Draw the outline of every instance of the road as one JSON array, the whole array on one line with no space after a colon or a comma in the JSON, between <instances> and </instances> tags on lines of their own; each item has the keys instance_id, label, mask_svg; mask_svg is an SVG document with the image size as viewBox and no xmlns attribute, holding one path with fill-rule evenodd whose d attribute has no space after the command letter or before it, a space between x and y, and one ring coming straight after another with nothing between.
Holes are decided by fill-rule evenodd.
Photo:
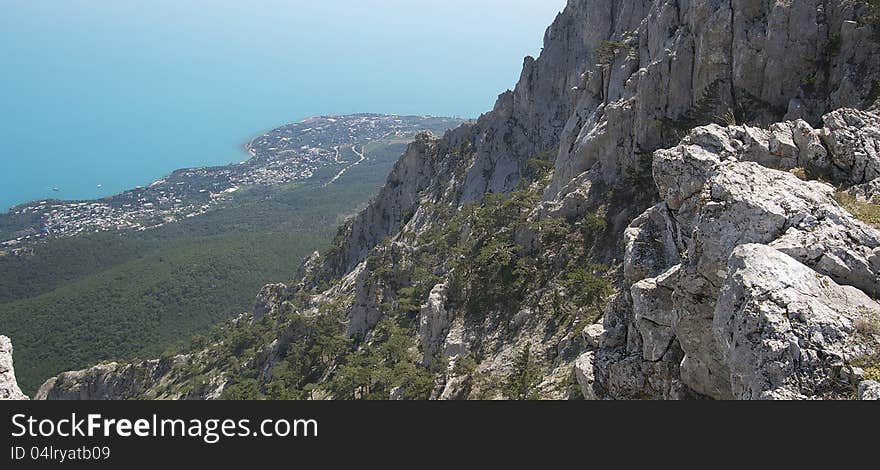
<instances>
[{"instance_id":1,"label":"road","mask_svg":"<svg viewBox=\"0 0 880 470\"><path fill-rule=\"evenodd\" d=\"M326 187L334 183L342 177L347 171L356 166L362 163L366 158L364 153L358 151L355 145L350 148L356 155L360 157L359 160L344 168L333 178L323 186ZM337 161L339 156L339 151L337 146L337 157Z\"/></svg>"}]
</instances>

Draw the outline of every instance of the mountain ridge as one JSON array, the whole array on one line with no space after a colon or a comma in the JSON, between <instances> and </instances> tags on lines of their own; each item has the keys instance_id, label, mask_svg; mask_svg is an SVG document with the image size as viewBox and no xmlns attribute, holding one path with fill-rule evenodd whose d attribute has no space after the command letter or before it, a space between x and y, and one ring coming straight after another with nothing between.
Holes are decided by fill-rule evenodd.
<instances>
[{"instance_id":1,"label":"mountain ridge","mask_svg":"<svg viewBox=\"0 0 880 470\"><path fill-rule=\"evenodd\" d=\"M364 212L343 226L331 250L308 261L294 286L269 286L261 293L257 313L231 322L209 347L160 362L117 365L59 376L42 387L39 398L378 398L382 399L529 398L847 398L876 388L877 314L878 230L843 209L842 197L868 212L875 205L878 133L875 90L880 72L874 5L857 1L758 2L745 0L571 0L547 32L541 58L527 58L517 88L501 95L493 111L436 139L420 136L396 165L383 190ZM798 176L835 182L845 190L839 194L822 182L802 183ZM819 257L809 249L819 244L831 255ZM759 295L767 289L779 295L768 302ZM779 278L791 278L793 287L774 284ZM143 372L150 380L125 379Z\"/></svg>"}]
</instances>

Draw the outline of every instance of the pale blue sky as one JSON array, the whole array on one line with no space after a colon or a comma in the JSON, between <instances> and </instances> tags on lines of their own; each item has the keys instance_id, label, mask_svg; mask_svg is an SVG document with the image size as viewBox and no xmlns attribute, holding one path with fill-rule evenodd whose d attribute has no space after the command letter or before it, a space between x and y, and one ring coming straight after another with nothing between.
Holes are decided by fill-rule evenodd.
<instances>
[{"instance_id":1,"label":"pale blue sky","mask_svg":"<svg viewBox=\"0 0 880 470\"><path fill-rule=\"evenodd\" d=\"M566 2L562 0L286 0L0 0L0 139L5 143L0 149L0 210L15 202L45 197L54 185L63 188L62 197L78 198L110 193L153 180L178 167L231 162L242 157L237 147L258 132L311 115L359 112L475 116L490 109L498 93L514 85L524 56L539 54L544 30Z\"/></svg>"}]
</instances>

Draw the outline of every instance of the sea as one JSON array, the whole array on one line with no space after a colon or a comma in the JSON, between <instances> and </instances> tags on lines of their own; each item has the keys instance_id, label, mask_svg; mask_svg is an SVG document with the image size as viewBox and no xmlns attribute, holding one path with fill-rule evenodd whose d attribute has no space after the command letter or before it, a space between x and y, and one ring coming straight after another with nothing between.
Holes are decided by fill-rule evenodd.
<instances>
[{"instance_id":1,"label":"sea","mask_svg":"<svg viewBox=\"0 0 880 470\"><path fill-rule=\"evenodd\" d=\"M46 199L94 199L149 183L179 168L229 164L249 158L241 146L264 131L311 116L365 112L473 117L491 109L498 94L516 84L524 56L539 54L544 32L566 0L353 0L0 0L0 212L27 201Z\"/></svg>"}]
</instances>

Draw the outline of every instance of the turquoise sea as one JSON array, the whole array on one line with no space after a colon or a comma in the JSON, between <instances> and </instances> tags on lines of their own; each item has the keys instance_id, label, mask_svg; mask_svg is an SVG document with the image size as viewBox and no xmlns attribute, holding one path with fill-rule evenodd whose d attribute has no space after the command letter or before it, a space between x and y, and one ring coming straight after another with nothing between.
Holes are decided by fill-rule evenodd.
<instances>
[{"instance_id":1,"label":"turquoise sea","mask_svg":"<svg viewBox=\"0 0 880 470\"><path fill-rule=\"evenodd\" d=\"M263 131L313 115L370 112L475 117L491 108L498 93L515 85L524 55L538 55L544 31L566 0L165 0L0 0L0 211L29 200L47 198L80 199L100 197L154 181L176 168L231 163L247 158L240 145Z\"/></svg>"}]
</instances>

